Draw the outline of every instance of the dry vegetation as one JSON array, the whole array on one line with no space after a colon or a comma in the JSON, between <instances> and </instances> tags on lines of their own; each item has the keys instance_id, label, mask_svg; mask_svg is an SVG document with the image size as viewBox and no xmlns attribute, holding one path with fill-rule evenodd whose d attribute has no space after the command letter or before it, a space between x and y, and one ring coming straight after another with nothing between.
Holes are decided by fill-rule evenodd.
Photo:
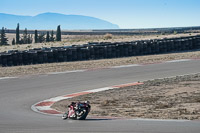
<instances>
[{"instance_id":1,"label":"dry vegetation","mask_svg":"<svg viewBox=\"0 0 200 133\"><path fill-rule=\"evenodd\" d=\"M106 40L114 38L113 37L113 35L108 33L104 35L104 37Z\"/></svg>"},{"instance_id":2,"label":"dry vegetation","mask_svg":"<svg viewBox=\"0 0 200 133\"><path fill-rule=\"evenodd\" d=\"M90 115L95 116L109 116L131 118L142 118L165 119L181 119L196 120L200 120L200 74L196 74L194 75L190 75L178 77L162 79L159 79L151 81L147 81L142 85L128 87L112 90L85 95L70 99L61 101L54 104L52 107L61 111L65 111L68 104L72 101L79 101L90 100L92 106L92 110Z\"/></svg>"},{"instance_id":3,"label":"dry vegetation","mask_svg":"<svg viewBox=\"0 0 200 133\"><path fill-rule=\"evenodd\" d=\"M175 37L195 35L199 35L199 33L189 33L185 34L179 34L161 35L136 35L132 36L118 35L107 34L103 35L62 35L62 42L54 42L44 43L40 43L34 44L36 43L30 44L16 45L0 46L0 52L2 52L10 50L26 50L34 48L49 47L55 47L64 46L77 45L86 44L89 42L121 42L125 41L144 40L153 39L170 38ZM9 42L7 43L11 44L12 39L15 38L15 34L6 34L6 37L7 35ZM34 39L34 36L33 37Z\"/></svg>"}]
</instances>

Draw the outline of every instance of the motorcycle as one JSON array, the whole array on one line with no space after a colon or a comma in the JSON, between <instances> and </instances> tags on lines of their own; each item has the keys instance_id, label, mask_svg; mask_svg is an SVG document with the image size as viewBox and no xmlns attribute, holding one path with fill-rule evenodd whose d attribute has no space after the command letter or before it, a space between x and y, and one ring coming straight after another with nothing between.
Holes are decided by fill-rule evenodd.
<instances>
[{"instance_id":1,"label":"motorcycle","mask_svg":"<svg viewBox=\"0 0 200 133\"><path fill-rule=\"evenodd\" d=\"M62 119L65 120L69 118L69 119L78 120L85 120L87 116L90 111L90 105L86 103L79 103L75 105L73 104L72 104L68 106L68 110L63 114Z\"/></svg>"}]
</instances>

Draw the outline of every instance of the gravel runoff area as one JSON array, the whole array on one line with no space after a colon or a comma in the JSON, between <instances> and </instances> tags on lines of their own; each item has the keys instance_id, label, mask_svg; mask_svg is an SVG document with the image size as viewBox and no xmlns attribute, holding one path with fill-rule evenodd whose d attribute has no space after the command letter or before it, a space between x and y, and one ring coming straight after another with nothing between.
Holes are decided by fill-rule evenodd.
<instances>
[{"instance_id":1,"label":"gravel runoff area","mask_svg":"<svg viewBox=\"0 0 200 133\"><path fill-rule=\"evenodd\" d=\"M194 74L192 75L179 76L171 78L157 79L143 82L145 84L135 86L127 87L111 90L90 94L80 96L66 100L59 101L52 106L54 108L61 111L65 111L68 104L72 101L81 101L90 100L92 108L90 114L90 115L95 116L107 116L129 118L140 118L163 119L179 119L196 120L200 120L200 74Z\"/></svg>"},{"instance_id":2,"label":"gravel runoff area","mask_svg":"<svg viewBox=\"0 0 200 133\"><path fill-rule=\"evenodd\" d=\"M46 74L52 72L61 72L75 70L89 69L100 68L104 68L114 66L127 65L134 64L153 63L165 61L182 59L199 58L200 58L200 51L190 51L188 52L172 53L156 55L138 56L121 58L109 59L96 60L84 61L71 62L55 63L42 64L32 65L23 66L5 67L0 67L0 77L4 77L23 76L31 75Z\"/></svg>"}]
</instances>

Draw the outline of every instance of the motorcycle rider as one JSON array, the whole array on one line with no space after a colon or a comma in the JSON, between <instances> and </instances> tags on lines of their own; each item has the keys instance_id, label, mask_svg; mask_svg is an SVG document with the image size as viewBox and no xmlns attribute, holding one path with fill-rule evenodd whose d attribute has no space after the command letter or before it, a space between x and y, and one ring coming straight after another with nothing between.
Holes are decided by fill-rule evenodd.
<instances>
[{"instance_id":1,"label":"motorcycle rider","mask_svg":"<svg viewBox=\"0 0 200 133\"><path fill-rule=\"evenodd\" d=\"M82 107L85 107L86 105L87 109L90 109L91 107L89 104L91 103L88 101L84 101L86 102L77 102L75 108L77 110L78 110Z\"/></svg>"},{"instance_id":2,"label":"motorcycle rider","mask_svg":"<svg viewBox=\"0 0 200 133\"><path fill-rule=\"evenodd\" d=\"M83 102L77 101L79 102L71 102L71 104L67 106L69 107L67 111L65 111L67 112L63 114L62 119L64 120L68 118L72 118L73 120L73 118L81 120L84 120L87 116L90 111L91 107L89 104L91 103L88 101Z\"/></svg>"},{"instance_id":3,"label":"motorcycle rider","mask_svg":"<svg viewBox=\"0 0 200 133\"><path fill-rule=\"evenodd\" d=\"M68 107L72 106L75 107L76 103L75 102L71 102L70 106L69 104Z\"/></svg>"},{"instance_id":4,"label":"motorcycle rider","mask_svg":"<svg viewBox=\"0 0 200 133\"><path fill-rule=\"evenodd\" d=\"M67 107L73 106L75 110L78 110L82 107L86 106L88 110L89 109L90 111L91 105L90 107L90 102L88 101L81 102L79 101L77 102L71 102L71 104Z\"/></svg>"}]
</instances>

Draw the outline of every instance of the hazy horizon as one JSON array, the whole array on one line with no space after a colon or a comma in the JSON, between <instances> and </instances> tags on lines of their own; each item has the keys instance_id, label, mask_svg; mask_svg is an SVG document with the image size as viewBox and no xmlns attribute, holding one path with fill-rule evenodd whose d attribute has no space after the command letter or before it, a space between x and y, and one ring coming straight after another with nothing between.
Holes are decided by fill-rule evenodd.
<instances>
[{"instance_id":1,"label":"hazy horizon","mask_svg":"<svg viewBox=\"0 0 200 133\"><path fill-rule=\"evenodd\" d=\"M93 17L107 21L117 25L122 29L128 29L151 28L179 27L200 26L200 18L197 16L200 12L200 7L199 9L200 1L198 0L138 0L103 0L99 1L89 0L44 0L29 0L28 2L25 0L1 0L0 3L2 6L0 9L0 13L29 16L34 16L39 14L48 12L65 14L66 15L81 15L86 16Z\"/></svg>"}]
</instances>

